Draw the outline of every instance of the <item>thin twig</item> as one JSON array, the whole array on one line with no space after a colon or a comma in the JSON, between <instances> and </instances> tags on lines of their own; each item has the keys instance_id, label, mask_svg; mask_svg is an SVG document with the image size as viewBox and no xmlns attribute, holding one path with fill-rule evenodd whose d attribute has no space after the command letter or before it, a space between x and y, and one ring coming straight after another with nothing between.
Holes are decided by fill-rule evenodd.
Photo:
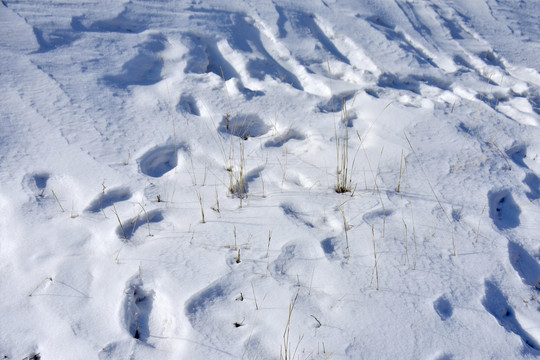
<instances>
[{"instance_id":1,"label":"thin twig","mask_svg":"<svg viewBox=\"0 0 540 360\"><path fill-rule=\"evenodd\" d=\"M51 191L56 201L61 209L62 212L66 212L65 211L60 202L54 191L54 190L51 189Z\"/></svg>"},{"instance_id":2,"label":"thin twig","mask_svg":"<svg viewBox=\"0 0 540 360\"><path fill-rule=\"evenodd\" d=\"M120 225L124 239L122 245L118 251L118 252L115 259L116 263L120 263L119 262L118 258L123 247L127 241L128 239L126 235L125 231L119 216L114 204L113 205L113 211Z\"/></svg>"},{"instance_id":3,"label":"thin twig","mask_svg":"<svg viewBox=\"0 0 540 360\"><path fill-rule=\"evenodd\" d=\"M146 216L148 229L148 236L154 236L151 233L150 229L150 225L149 216L145 208L144 207L140 202L139 204L144 212Z\"/></svg>"},{"instance_id":4,"label":"thin twig","mask_svg":"<svg viewBox=\"0 0 540 360\"><path fill-rule=\"evenodd\" d=\"M254 300L256 306L256 310L259 310L259 307L258 306L256 297L254 289L253 282L251 282L252 292L253 292Z\"/></svg>"},{"instance_id":5,"label":"thin twig","mask_svg":"<svg viewBox=\"0 0 540 360\"><path fill-rule=\"evenodd\" d=\"M53 278L51 277L47 277L43 279L32 291L28 296L32 296L37 289L44 283L48 280L52 282L53 280Z\"/></svg>"},{"instance_id":6,"label":"thin twig","mask_svg":"<svg viewBox=\"0 0 540 360\"><path fill-rule=\"evenodd\" d=\"M318 318L313 315L309 315L316 320L318 324L317 328L318 327L321 327L322 325L322 324L319 320Z\"/></svg>"}]
</instances>

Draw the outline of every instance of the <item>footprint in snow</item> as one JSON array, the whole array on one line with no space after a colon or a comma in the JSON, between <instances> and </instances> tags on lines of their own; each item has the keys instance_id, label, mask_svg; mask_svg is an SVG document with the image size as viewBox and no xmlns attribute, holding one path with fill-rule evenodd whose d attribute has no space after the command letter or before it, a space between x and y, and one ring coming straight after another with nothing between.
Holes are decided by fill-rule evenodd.
<instances>
[{"instance_id":1,"label":"footprint in snow","mask_svg":"<svg viewBox=\"0 0 540 360\"><path fill-rule=\"evenodd\" d=\"M200 112L199 107L196 100L193 96L186 94L182 94L178 103L176 107L177 111L178 111L185 114L190 114L196 116L200 116Z\"/></svg>"},{"instance_id":2,"label":"footprint in snow","mask_svg":"<svg viewBox=\"0 0 540 360\"><path fill-rule=\"evenodd\" d=\"M315 227L312 222L308 220L306 214L303 213L296 208L293 204L289 203L281 203L280 207L285 215L294 222L299 223L313 229Z\"/></svg>"},{"instance_id":3,"label":"footprint in snow","mask_svg":"<svg viewBox=\"0 0 540 360\"><path fill-rule=\"evenodd\" d=\"M244 329L245 323L242 316L245 310L246 303L243 296L238 297L245 285L243 276L239 277L229 274L213 283L191 296L185 303L184 311L186 316L190 323L192 328L206 337L208 344L229 342L237 340L238 333L236 329Z\"/></svg>"},{"instance_id":4,"label":"footprint in snow","mask_svg":"<svg viewBox=\"0 0 540 360\"><path fill-rule=\"evenodd\" d=\"M150 223L154 223L162 221L163 219L162 211L158 209L147 212L143 210L136 216L130 219L126 220L122 222L122 226L118 225L116 232L119 237L122 241L131 239L134 235L138 228L142 226L148 226L149 237L151 236Z\"/></svg>"},{"instance_id":5,"label":"footprint in snow","mask_svg":"<svg viewBox=\"0 0 540 360\"><path fill-rule=\"evenodd\" d=\"M180 151L187 151L186 145L178 144L177 145L171 144L166 145L157 146L149 150L143 155L142 155L138 161L140 170L142 173L151 177L158 178L164 175L175 168L179 165L179 159L183 159L179 154Z\"/></svg>"},{"instance_id":6,"label":"footprint in snow","mask_svg":"<svg viewBox=\"0 0 540 360\"><path fill-rule=\"evenodd\" d=\"M347 92L333 96L326 102L318 105L319 111L325 113L330 113L341 112L345 106L347 102L354 98L356 92Z\"/></svg>"},{"instance_id":7,"label":"footprint in snow","mask_svg":"<svg viewBox=\"0 0 540 360\"><path fill-rule=\"evenodd\" d=\"M123 188L113 188L106 191L98 195L87 207L84 211L95 213L99 212L104 209L118 202L125 201L131 198L132 194L128 188Z\"/></svg>"},{"instance_id":8,"label":"footprint in snow","mask_svg":"<svg viewBox=\"0 0 540 360\"><path fill-rule=\"evenodd\" d=\"M141 280L138 278L130 283L125 291L126 296L125 297L123 307L123 319L125 328L133 338L146 342L150 334L150 315L153 309L154 303L155 292L144 288Z\"/></svg>"},{"instance_id":9,"label":"footprint in snow","mask_svg":"<svg viewBox=\"0 0 540 360\"><path fill-rule=\"evenodd\" d=\"M521 211L519 207L512 197L510 190L503 190L499 191L491 191L488 193L489 215L499 230L503 230L515 228L520 225L520 218L519 218Z\"/></svg>"},{"instance_id":10,"label":"footprint in snow","mask_svg":"<svg viewBox=\"0 0 540 360\"><path fill-rule=\"evenodd\" d=\"M537 289L540 289L540 265L537 259L531 255L520 244L510 241L508 243L508 248L509 260L513 267L518 273L524 283Z\"/></svg>"},{"instance_id":11,"label":"footprint in snow","mask_svg":"<svg viewBox=\"0 0 540 360\"><path fill-rule=\"evenodd\" d=\"M449 300L444 295L435 300L433 304L433 305L436 312L443 321L445 321L453 315L453 307Z\"/></svg>"},{"instance_id":12,"label":"footprint in snow","mask_svg":"<svg viewBox=\"0 0 540 360\"><path fill-rule=\"evenodd\" d=\"M128 281L125 292L125 296L120 313L121 319L125 328L133 338L146 343L153 337L162 337L167 335L175 327L174 314L166 298L157 291L145 285L139 274Z\"/></svg>"},{"instance_id":13,"label":"footprint in snow","mask_svg":"<svg viewBox=\"0 0 540 360\"><path fill-rule=\"evenodd\" d=\"M198 293L194 295L186 302L185 307L185 312L192 325L195 325L199 316L203 316L206 312L207 308L218 301L221 298L225 296L226 292L226 288L220 283L215 283L206 288Z\"/></svg>"},{"instance_id":14,"label":"footprint in snow","mask_svg":"<svg viewBox=\"0 0 540 360\"><path fill-rule=\"evenodd\" d=\"M512 147L506 151L507 156L516 164L522 168L527 169L529 167L525 164L524 159L526 158L527 150L525 146L523 145L518 145Z\"/></svg>"},{"instance_id":15,"label":"footprint in snow","mask_svg":"<svg viewBox=\"0 0 540 360\"><path fill-rule=\"evenodd\" d=\"M138 85L142 86L155 84L162 80L161 73L163 65L161 56L158 54L165 49L165 44L168 40L162 35L158 35L154 34L145 42L138 45L138 53L124 64L121 71L117 74L104 76L103 79L105 83L113 87L122 88L126 88L132 85Z\"/></svg>"},{"instance_id":16,"label":"footprint in snow","mask_svg":"<svg viewBox=\"0 0 540 360\"><path fill-rule=\"evenodd\" d=\"M334 238L328 238L322 241L321 242L321 246L325 254L328 258L332 258L334 256L335 250L335 243L336 239Z\"/></svg>"},{"instance_id":17,"label":"footprint in snow","mask_svg":"<svg viewBox=\"0 0 540 360\"><path fill-rule=\"evenodd\" d=\"M272 138L272 139L267 141L264 145L264 147L280 147L284 145L286 143L291 140L296 140L301 141L305 139L305 136L301 133L300 132L293 129L289 129L288 131L284 133Z\"/></svg>"},{"instance_id":18,"label":"footprint in snow","mask_svg":"<svg viewBox=\"0 0 540 360\"><path fill-rule=\"evenodd\" d=\"M536 174L532 173L528 173L523 181L528 187L529 187L530 191L526 193L526 194L529 199L529 200L534 201L540 198L540 179Z\"/></svg>"},{"instance_id":19,"label":"footprint in snow","mask_svg":"<svg viewBox=\"0 0 540 360\"><path fill-rule=\"evenodd\" d=\"M529 350L540 351L540 343L523 328L516 317L515 312L508 302L507 298L493 281L485 280L485 295L482 300L482 304L487 311L496 319L499 324L504 327L506 331L511 332L519 336L522 340L526 349Z\"/></svg>"},{"instance_id":20,"label":"footprint in snow","mask_svg":"<svg viewBox=\"0 0 540 360\"><path fill-rule=\"evenodd\" d=\"M239 114L234 116L226 115L222 120L219 126L218 130L223 133L227 133L241 138L246 140L251 137L259 137L267 133L271 128L256 114Z\"/></svg>"},{"instance_id":21,"label":"footprint in snow","mask_svg":"<svg viewBox=\"0 0 540 360\"><path fill-rule=\"evenodd\" d=\"M95 21L89 24L84 24L85 16L74 17L72 20L72 26L73 30L81 32L83 31L90 32L101 32L106 33L110 32L115 33L133 33L138 34L148 29L147 24L143 21L147 18L143 16L141 20L136 18L136 13L132 11L129 7L132 3L128 3L124 7L123 11L119 13L116 17L112 18Z\"/></svg>"},{"instance_id":22,"label":"footprint in snow","mask_svg":"<svg viewBox=\"0 0 540 360\"><path fill-rule=\"evenodd\" d=\"M40 198L44 196L44 193L47 188L48 182L50 178L50 174L46 172L36 172L34 173L26 174L24 177L23 184L36 198Z\"/></svg>"}]
</instances>

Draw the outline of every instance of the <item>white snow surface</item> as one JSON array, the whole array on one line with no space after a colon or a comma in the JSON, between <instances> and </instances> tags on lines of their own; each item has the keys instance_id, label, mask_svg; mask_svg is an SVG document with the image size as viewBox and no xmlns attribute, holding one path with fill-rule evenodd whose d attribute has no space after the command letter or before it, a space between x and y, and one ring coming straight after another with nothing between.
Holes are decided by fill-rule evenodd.
<instances>
[{"instance_id":1,"label":"white snow surface","mask_svg":"<svg viewBox=\"0 0 540 360\"><path fill-rule=\"evenodd\" d=\"M540 4L539 0L324 0L303 1L281 0L130 0L2 0L0 14L0 357L10 359L517 359L540 356ZM348 191L337 193L338 180Z\"/></svg>"}]
</instances>

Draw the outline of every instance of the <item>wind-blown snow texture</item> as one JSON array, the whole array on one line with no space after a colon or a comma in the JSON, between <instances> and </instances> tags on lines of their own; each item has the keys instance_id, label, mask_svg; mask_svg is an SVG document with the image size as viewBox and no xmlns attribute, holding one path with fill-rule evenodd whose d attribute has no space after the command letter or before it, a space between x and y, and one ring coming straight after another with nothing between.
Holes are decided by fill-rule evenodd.
<instances>
[{"instance_id":1,"label":"wind-blown snow texture","mask_svg":"<svg viewBox=\"0 0 540 360\"><path fill-rule=\"evenodd\" d=\"M0 6L0 297L0 356L12 359L518 359L540 356L540 156L540 1L503 0L435 0L191 1L3 0ZM340 167L352 191L339 195L335 190ZM340 156L348 149L343 169Z\"/></svg>"}]
</instances>

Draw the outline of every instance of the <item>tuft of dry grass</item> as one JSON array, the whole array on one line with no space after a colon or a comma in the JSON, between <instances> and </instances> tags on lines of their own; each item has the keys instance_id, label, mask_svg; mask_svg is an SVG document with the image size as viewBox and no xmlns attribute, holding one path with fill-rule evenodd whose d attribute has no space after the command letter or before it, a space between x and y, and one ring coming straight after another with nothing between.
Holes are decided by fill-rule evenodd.
<instances>
[{"instance_id":1,"label":"tuft of dry grass","mask_svg":"<svg viewBox=\"0 0 540 360\"><path fill-rule=\"evenodd\" d=\"M352 170L349 165L349 133L348 129L349 117L346 104L345 99L342 99L343 105L342 103L341 119L340 123L344 128L343 138L339 138L337 128L335 129L337 161L336 176L336 185L335 189L337 193L344 193L351 192L352 184L350 171Z\"/></svg>"},{"instance_id":2,"label":"tuft of dry grass","mask_svg":"<svg viewBox=\"0 0 540 360\"><path fill-rule=\"evenodd\" d=\"M290 339L290 330L291 320L295 305L298 299L300 289L298 290L295 296L289 305L289 309L287 322L285 328L283 335L283 344L280 348L280 360L291 360L295 359L297 351L302 340L303 336L300 337L293 352L292 349Z\"/></svg>"},{"instance_id":3,"label":"tuft of dry grass","mask_svg":"<svg viewBox=\"0 0 540 360\"><path fill-rule=\"evenodd\" d=\"M238 158L234 159L234 154L230 156L233 160L227 170L229 174L229 185L228 190L231 195L240 199L240 204L242 207L242 202L247 196L246 164L246 160L244 148L244 144L243 140L240 140L239 145L239 151ZM231 153L233 152L232 145L231 147Z\"/></svg>"},{"instance_id":4,"label":"tuft of dry grass","mask_svg":"<svg viewBox=\"0 0 540 360\"><path fill-rule=\"evenodd\" d=\"M204 225L205 221L205 216L204 212L203 199L200 193L198 192L197 191L197 196L199 201L201 213L201 221Z\"/></svg>"}]
</instances>

